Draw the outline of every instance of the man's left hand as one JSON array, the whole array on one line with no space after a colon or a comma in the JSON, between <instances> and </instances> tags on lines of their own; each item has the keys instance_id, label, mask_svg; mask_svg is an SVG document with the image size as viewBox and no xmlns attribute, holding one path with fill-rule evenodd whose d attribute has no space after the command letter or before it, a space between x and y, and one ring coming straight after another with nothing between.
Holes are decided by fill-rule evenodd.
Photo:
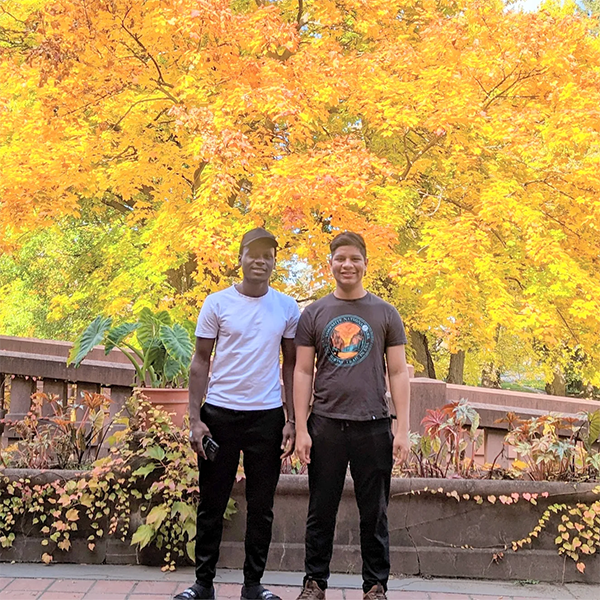
<instances>
[{"instance_id":1,"label":"man's left hand","mask_svg":"<svg viewBox=\"0 0 600 600\"><path fill-rule=\"evenodd\" d=\"M402 464L406 463L409 457L410 451L410 443L408 433L397 432L394 437L393 446L393 455L396 462Z\"/></svg>"},{"instance_id":2,"label":"man's left hand","mask_svg":"<svg viewBox=\"0 0 600 600\"><path fill-rule=\"evenodd\" d=\"M283 452L281 456L281 459L287 458L289 456L294 452L295 446L295 426L292 422L287 422L283 429L283 435L281 448Z\"/></svg>"}]
</instances>

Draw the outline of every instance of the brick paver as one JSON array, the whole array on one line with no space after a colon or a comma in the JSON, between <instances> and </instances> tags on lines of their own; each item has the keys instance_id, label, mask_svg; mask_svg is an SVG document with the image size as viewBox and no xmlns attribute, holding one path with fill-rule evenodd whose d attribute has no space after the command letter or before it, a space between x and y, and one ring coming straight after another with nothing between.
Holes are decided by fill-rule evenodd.
<instances>
[{"instance_id":1,"label":"brick paver","mask_svg":"<svg viewBox=\"0 0 600 600\"><path fill-rule=\"evenodd\" d=\"M180 584L172 582L160 582L138 582L133 591L133 599L137 594L166 595L174 595L176 590L181 587Z\"/></svg>"},{"instance_id":2,"label":"brick paver","mask_svg":"<svg viewBox=\"0 0 600 600\"><path fill-rule=\"evenodd\" d=\"M194 571L164 574L160 571L141 567L128 569L102 566L82 565L79 571L75 566L47 568L35 565L4 565L0 569L0 600L172 600L174 594L188 587ZM522 586L507 582L492 582L407 578L390 580L389 600L530 600L534 599L555 600L587 600L600 598L600 586L564 586L545 584ZM265 581L265 586L285 600L295 600L300 592L301 574L271 573L269 581ZM337 576L337 587L332 585L327 592L327 600L363 600L359 577ZM216 600L239 600L241 585L235 582L242 579L241 572L230 571L226 573L216 585ZM43 572L44 577L31 577Z\"/></svg>"},{"instance_id":3,"label":"brick paver","mask_svg":"<svg viewBox=\"0 0 600 600\"><path fill-rule=\"evenodd\" d=\"M107 596L110 594L120 594L124 596L131 593L136 584L136 581L96 581L93 587L88 591L93 592L103 593ZM153 589L152 594L156 593ZM171 591L169 589L167 593Z\"/></svg>"},{"instance_id":4,"label":"brick paver","mask_svg":"<svg viewBox=\"0 0 600 600\"><path fill-rule=\"evenodd\" d=\"M62 580L60 579L55 581L48 588L47 592L61 593L65 594L64 596L65 600L67 599L67 593L79 593L82 595L89 591L94 584L94 581L77 579L79 580Z\"/></svg>"},{"instance_id":5,"label":"brick paver","mask_svg":"<svg viewBox=\"0 0 600 600\"><path fill-rule=\"evenodd\" d=\"M50 579L21 578L23 579L13 579L2 591L3 594L20 591L33 592L40 592L45 590L56 581L52 579Z\"/></svg>"},{"instance_id":6,"label":"brick paver","mask_svg":"<svg viewBox=\"0 0 600 600\"><path fill-rule=\"evenodd\" d=\"M93 590L84 595L83 600L127 600L129 594L116 594L94 591ZM138 598L142 598L139 595Z\"/></svg>"},{"instance_id":7,"label":"brick paver","mask_svg":"<svg viewBox=\"0 0 600 600\"><path fill-rule=\"evenodd\" d=\"M94 580L82 579L78 580L19 578L0 578L0 599L64 600L171 600L175 593L186 588L188 584L162 581L146 581ZM523 596L522 591L518 595L476 594L442 591L390 590L388 594L388 600L526 600L529 596ZM327 592L327 600L362 600L362 589L329 588ZM216 585L216 600L238 600L241 588L239 584L224 583ZM284 600L294 600L301 591L301 587L269 585L269 589L280 596Z\"/></svg>"}]
</instances>

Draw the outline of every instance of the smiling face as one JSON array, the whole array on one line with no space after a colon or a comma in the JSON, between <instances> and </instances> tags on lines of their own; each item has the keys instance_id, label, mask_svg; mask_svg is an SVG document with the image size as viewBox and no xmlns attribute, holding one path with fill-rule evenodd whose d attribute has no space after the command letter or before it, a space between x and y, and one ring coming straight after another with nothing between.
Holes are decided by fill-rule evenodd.
<instances>
[{"instance_id":1,"label":"smiling face","mask_svg":"<svg viewBox=\"0 0 600 600\"><path fill-rule=\"evenodd\" d=\"M271 241L263 239L259 239L243 248L239 261L243 274L244 280L252 284L258 284L268 282L270 278L275 265L275 249Z\"/></svg>"},{"instance_id":2,"label":"smiling face","mask_svg":"<svg viewBox=\"0 0 600 600\"><path fill-rule=\"evenodd\" d=\"M349 245L346 245L336 248L330 259L330 267L333 275L338 286L344 289L350 289L362 285L362 280L364 276L368 262L361 252L359 248Z\"/></svg>"}]
</instances>

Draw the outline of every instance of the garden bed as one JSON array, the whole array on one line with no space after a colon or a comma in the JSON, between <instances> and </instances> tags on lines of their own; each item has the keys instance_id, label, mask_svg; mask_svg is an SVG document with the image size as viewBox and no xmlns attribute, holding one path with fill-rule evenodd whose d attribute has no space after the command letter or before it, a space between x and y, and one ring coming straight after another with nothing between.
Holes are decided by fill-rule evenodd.
<instances>
[{"instance_id":1,"label":"garden bed","mask_svg":"<svg viewBox=\"0 0 600 600\"><path fill-rule=\"evenodd\" d=\"M595 553L584 557L585 571L579 572L575 560L559 554L555 541L564 513L572 527L565 526L571 540L588 528L581 525L583 515L569 514L569 510L578 511L577 504L593 505L600 497L598 484L481 480L393 479L389 514L392 572L396 575L454 577L600 583L600 560ZM52 557L55 562L122 564L160 564L165 554L151 543L142 550L131 544L131 532L145 521L141 502L133 498L129 508L129 531L123 538L105 533L95 541L93 549L89 548L89 536L97 533L97 526L108 533L111 514L103 515L93 528L83 513L76 530L70 532L70 549L54 549ZM305 522L308 498L307 476L301 475L282 475L276 496L274 529L268 569L303 571ZM361 573L358 515L353 495L352 481L348 479L338 515L332 570L338 572ZM42 543L49 537L40 532L41 523L33 523L31 516L23 516L15 525L12 547L0 549L0 561L39 562L49 548ZM225 526L220 565L232 568L242 568L244 553L243 539L245 523L244 482L235 484L233 496L237 501L239 510ZM80 471L38 471L22 469L6 469L4 474L3 496L9 483L28 480L31 488L54 482L79 481L88 474ZM539 534L516 551L512 550L513 543L528 537L548 507L564 505L571 508L557 510ZM598 542L598 514L591 529ZM141 495L147 490L138 485Z\"/></svg>"}]
</instances>

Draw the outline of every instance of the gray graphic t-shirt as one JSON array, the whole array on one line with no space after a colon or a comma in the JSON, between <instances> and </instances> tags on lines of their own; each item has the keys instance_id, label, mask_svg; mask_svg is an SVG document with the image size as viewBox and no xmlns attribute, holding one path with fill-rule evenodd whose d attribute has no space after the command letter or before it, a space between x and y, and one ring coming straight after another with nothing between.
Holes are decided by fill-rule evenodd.
<instances>
[{"instance_id":1,"label":"gray graphic t-shirt","mask_svg":"<svg viewBox=\"0 0 600 600\"><path fill-rule=\"evenodd\" d=\"M388 346L406 345L407 341L401 317L393 306L371 293L367 293L364 297L354 300L341 300L330 294L308 306L301 315L295 338L296 346L315 346L317 358L317 369L314 385L314 398L313 413L332 418L361 421L387 417L389 413L386 397L385 367L385 351Z\"/></svg>"}]
</instances>

